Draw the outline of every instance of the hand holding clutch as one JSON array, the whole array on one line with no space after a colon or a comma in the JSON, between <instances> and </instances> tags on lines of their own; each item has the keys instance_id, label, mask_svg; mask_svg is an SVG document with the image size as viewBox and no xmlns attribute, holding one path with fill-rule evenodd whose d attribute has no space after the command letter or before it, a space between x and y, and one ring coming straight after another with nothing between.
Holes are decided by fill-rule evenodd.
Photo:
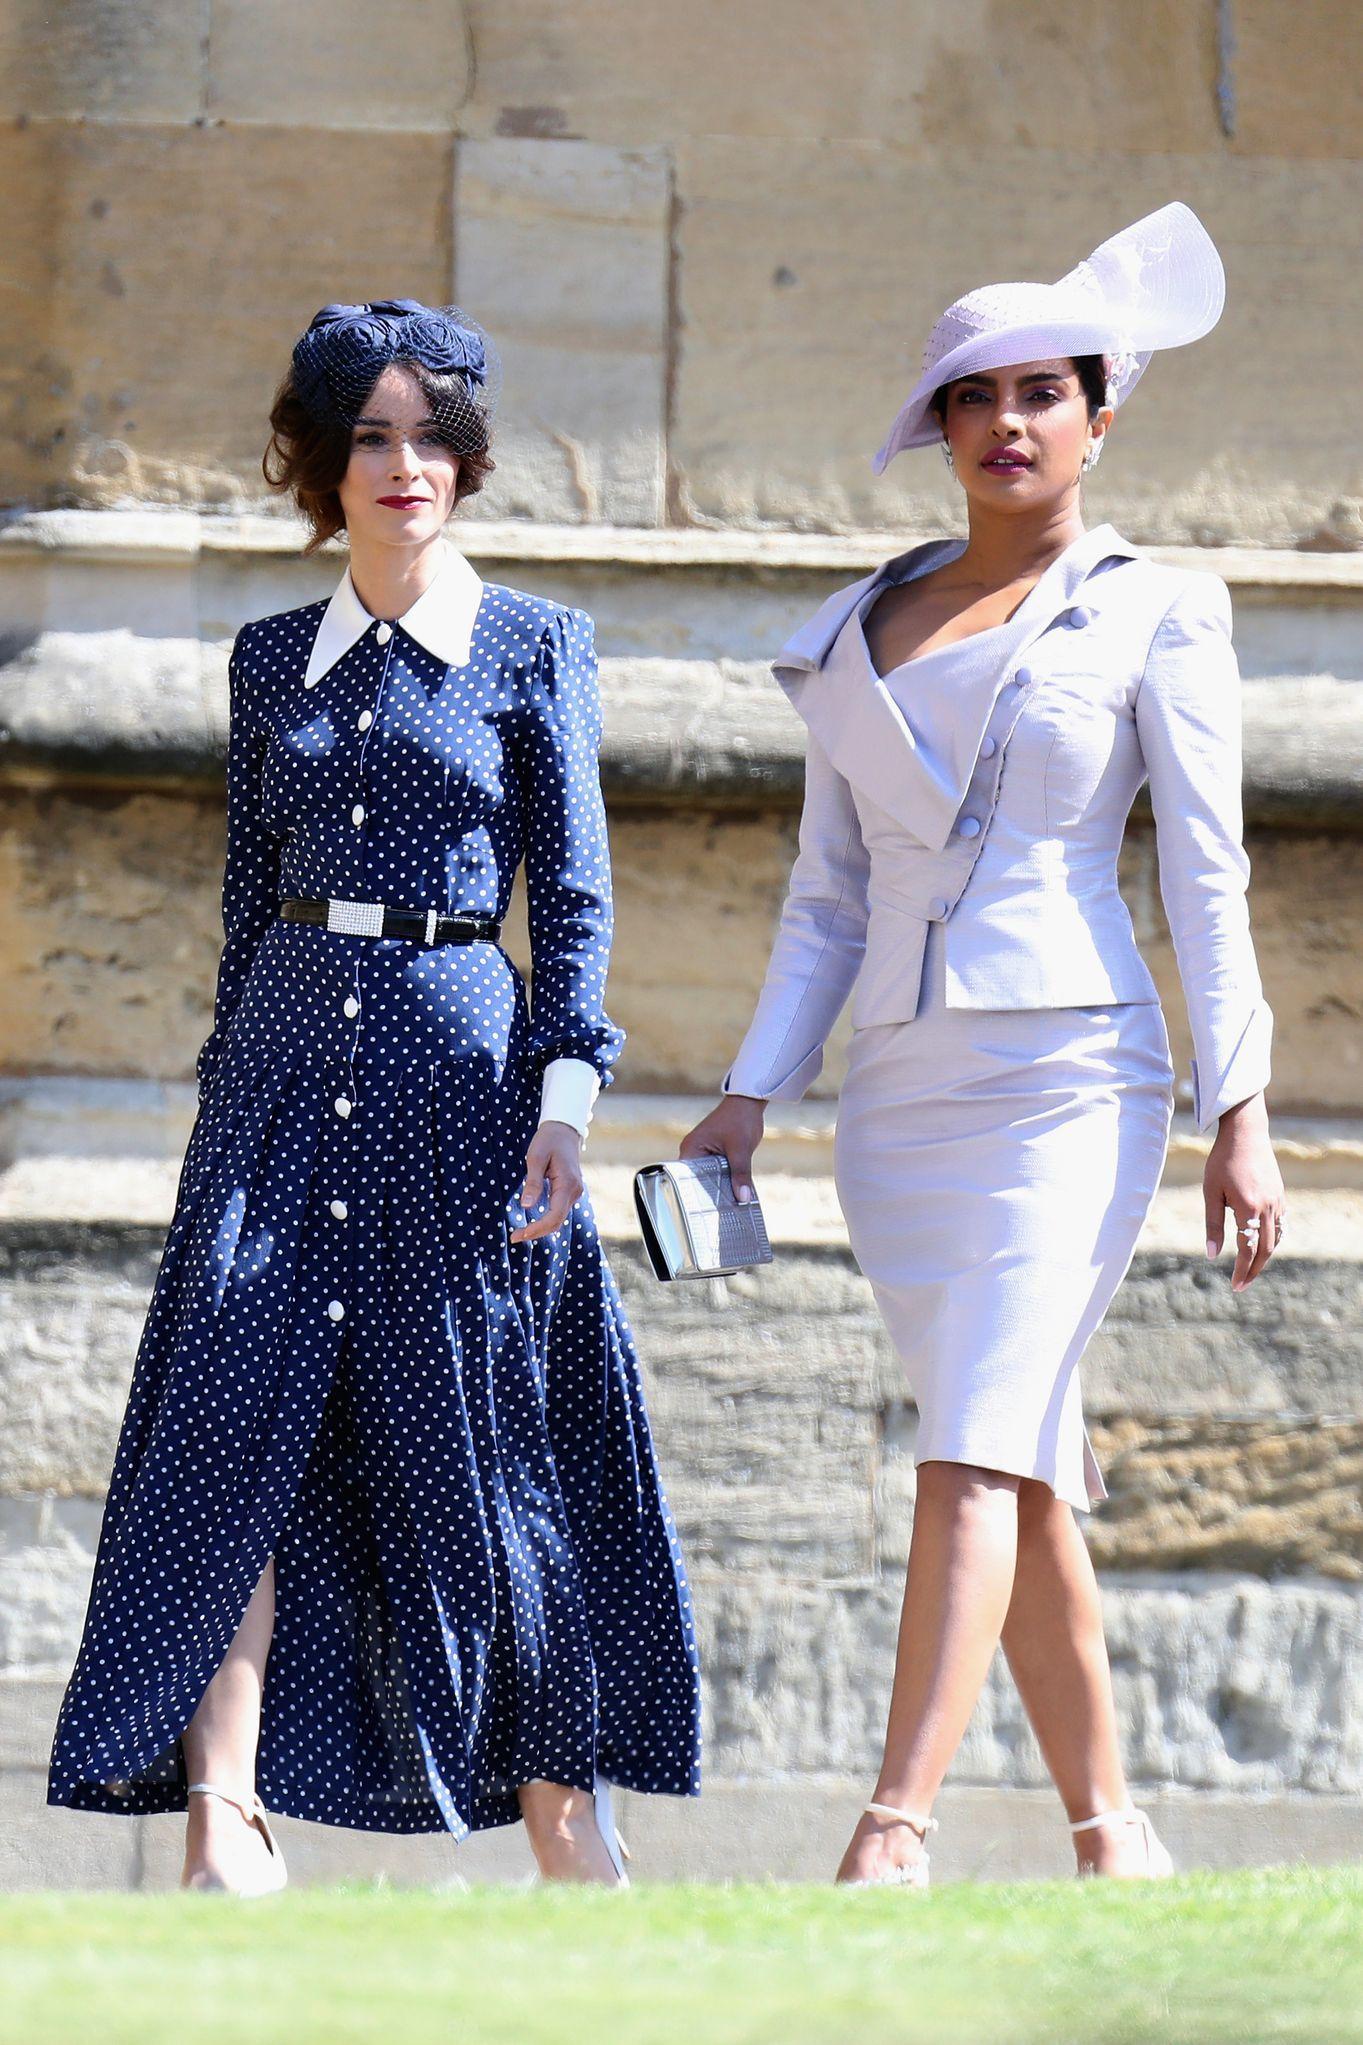
<instances>
[{"instance_id":1,"label":"hand holding clutch","mask_svg":"<svg viewBox=\"0 0 1363 2045\"><path fill-rule=\"evenodd\" d=\"M761 1207L754 1192L745 1202L736 1198L726 1158L711 1155L643 1167L634 1178L634 1199L647 1254L656 1277L662 1280L724 1277L748 1267L773 1261Z\"/></svg>"}]
</instances>

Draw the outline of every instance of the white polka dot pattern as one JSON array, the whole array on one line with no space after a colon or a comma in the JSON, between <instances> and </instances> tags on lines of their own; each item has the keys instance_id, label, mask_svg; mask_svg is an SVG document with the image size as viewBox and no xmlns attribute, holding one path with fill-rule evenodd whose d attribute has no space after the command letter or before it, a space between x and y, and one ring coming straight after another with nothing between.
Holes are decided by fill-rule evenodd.
<instances>
[{"instance_id":1,"label":"white polka dot pattern","mask_svg":"<svg viewBox=\"0 0 1363 2045\"><path fill-rule=\"evenodd\" d=\"M515 1785L537 1776L589 1788L597 1772L637 1790L694 1795L698 1785L698 1667L686 1576L653 1452L632 1339L585 1195L557 1235L533 1246L509 1242L545 1062L578 1057L607 1077L622 1040L602 1007L611 932L610 873L598 768L599 710L590 619L526 595L488 585L465 666L448 668L402 629L370 629L306 692L302 683L323 604L245 626L232 653L223 952L212 1033L199 1058L201 1097L115 1460L84 1636L53 1743L50 1802L129 1814L185 1806L180 1736L272 1556L278 1611L265 1694L257 1783L272 1811L356 1828L466 1832L516 1819ZM533 1001L505 953L490 944L429 948L277 920L280 894L371 901L502 918L521 859L527 863Z\"/></svg>"}]
</instances>

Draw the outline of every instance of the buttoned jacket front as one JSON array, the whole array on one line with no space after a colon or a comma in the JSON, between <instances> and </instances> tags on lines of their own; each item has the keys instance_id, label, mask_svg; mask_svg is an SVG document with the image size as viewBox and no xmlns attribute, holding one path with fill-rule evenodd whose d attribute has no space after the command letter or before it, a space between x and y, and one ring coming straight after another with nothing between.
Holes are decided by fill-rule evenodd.
<instances>
[{"instance_id":1,"label":"buttoned jacket front","mask_svg":"<svg viewBox=\"0 0 1363 2045\"><path fill-rule=\"evenodd\" d=\"M798 1098L818 1074L826 1036L853 987L853 1028L908 1021L917 1013L928 924L943 923L947 1007L1009 1010L1158 1000L1117 885L1117 859L1131 802L1148 777L1156 825L1160 878L1194 1038L1193 1107L1200 1128L1267 1083L1271 1029L1249 932L1241 822L1240 687L1226 586L1217 576L1151 563L1108 525L1087 533L1053 562L1006 625L981 635L974 664L953 663L950 689L933 689L933 653L878 678L867 653L829 661L843 631L882 591L957 558L962 540L919 546L831 598L779 654L773 671L808 728L806 795L798 856L763 993L725 1089L770 1098Z\"/></svg>"}]
</instances>

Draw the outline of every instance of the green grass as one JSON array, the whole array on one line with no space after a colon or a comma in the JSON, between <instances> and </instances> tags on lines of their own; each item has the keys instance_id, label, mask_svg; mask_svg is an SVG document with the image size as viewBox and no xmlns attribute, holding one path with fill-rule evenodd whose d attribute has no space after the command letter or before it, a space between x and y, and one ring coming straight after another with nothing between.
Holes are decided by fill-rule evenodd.
<instances>
[{"instance_id":1,"label":"green grass","mask_svg":"<svg viewBox=\"0 0 1363 2045\"><path fill-rule=\"evenodd\" d=\"M601 1892L473 1890L465 1894L358 1888L302 1891L253 1905L207 1898L52 1895L0 1901L0 2042L15 2045L435 2045L874 2045L1258 2045L1258 2040L1363 2045L1363 1871L1293 1869L1152 1884L952 1885L926 1897L788 1887L639 1887L620 1898Z\"/></svg>"}]
</instances>

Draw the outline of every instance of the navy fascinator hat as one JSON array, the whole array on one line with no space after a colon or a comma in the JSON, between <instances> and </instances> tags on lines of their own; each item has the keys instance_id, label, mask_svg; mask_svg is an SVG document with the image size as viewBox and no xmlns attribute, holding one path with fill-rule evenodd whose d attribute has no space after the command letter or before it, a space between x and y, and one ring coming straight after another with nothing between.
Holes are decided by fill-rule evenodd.
<instances>
[{"instance_id":1,"label":"navy fascinator hat","mask_svg":"<svg viewBox=\"0 0 1363 2045\"><path fill-rule=\"evenodd\" d=\"M410 361L434 373L457 376L463 382L470 403L485 419L492 403L490 346L483 330L456 307L432 308L414 300L396 299L357 304L330 304L320 309L297 342L292 353L292 386L310 416L324 423L354 423L382 371L397 360Z\"/></svg>"}]
</instances>

